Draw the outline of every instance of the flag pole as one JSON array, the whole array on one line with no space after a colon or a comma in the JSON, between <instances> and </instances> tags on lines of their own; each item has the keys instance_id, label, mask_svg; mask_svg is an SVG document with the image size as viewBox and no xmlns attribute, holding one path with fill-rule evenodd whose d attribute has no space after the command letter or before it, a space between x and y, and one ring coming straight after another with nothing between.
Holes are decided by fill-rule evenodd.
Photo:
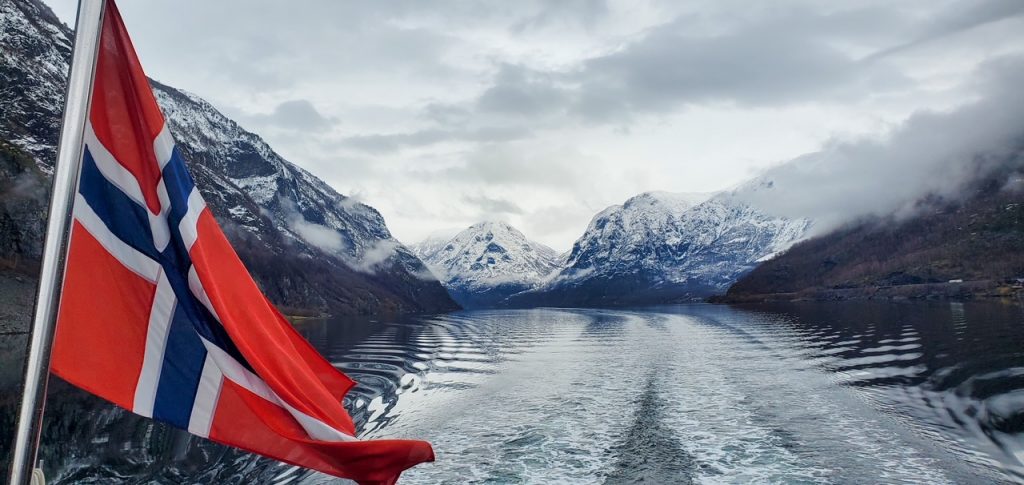
<instances>
[{"instance_id":1,"label":"flag pole","mask_svg":"<svg viewBox=\"0 0 1024 485\"><path fill-rule=\"evenodd\" d=\"M84 130L87 122L103 16L106 0L80 0L75 30L75 37L58 150L53 179L49 215L43 252L40 276L30 337L30 345L25 364L24 390L18 418L9 478L10 485L24 485L30 483L37 458L49 371L51 349L62 287L73 206L83 151Z\"/></svg>"}]
</instances>

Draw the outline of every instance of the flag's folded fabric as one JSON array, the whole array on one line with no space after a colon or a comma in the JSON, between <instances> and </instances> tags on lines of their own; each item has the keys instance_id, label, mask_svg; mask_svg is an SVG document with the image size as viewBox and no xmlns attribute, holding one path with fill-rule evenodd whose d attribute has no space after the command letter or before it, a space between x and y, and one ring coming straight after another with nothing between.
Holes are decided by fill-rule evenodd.
<instances>
[{"instance_id":1,"label":"flag's folded fabric","mask_svg":"<svg viewBox=\"0 0 1024 485\"><path fill-rule=\"evenodd\" d=\"M114 3L109 0L103 24L62 297L51 369L64 379L133 412L184 429L202 437L287 462L364 483L393 483L402 470L434 458L427 442L403 440L360 440L340 401L354 383L320 356L290 325L259 290L220 229L187 170L180 150L176 148Z\"/></svg>"}]
</instances>

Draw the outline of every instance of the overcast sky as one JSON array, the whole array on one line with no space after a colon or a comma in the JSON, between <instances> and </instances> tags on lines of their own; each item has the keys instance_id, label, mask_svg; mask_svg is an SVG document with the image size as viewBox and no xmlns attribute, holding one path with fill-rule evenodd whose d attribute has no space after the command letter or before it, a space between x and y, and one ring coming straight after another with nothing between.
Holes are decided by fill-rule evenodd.
<instances>
[{"instance_id":1,"label":"overcast sky","mask_svg":"<svg viewBox=\"0 0 1024 485\"><path fill-rule=\"evenodd\" d=\"M378 1L129 0L119 5L147 73L159 81L196 93L265 139L284 157L381 211L394 235L411 244L435 231L450 232L486 218L509 221L529 237L566 251L597 211L644 191L706 192L729 188L778 163L849 140L883 139L915 113L952 111L985 96L977 74L992 63L1024 54L1024 1L732 1L650 2L556 1L548 2ZM72 25L76 1L47 0L61 18Z\"/></svg>"}]
</instances>

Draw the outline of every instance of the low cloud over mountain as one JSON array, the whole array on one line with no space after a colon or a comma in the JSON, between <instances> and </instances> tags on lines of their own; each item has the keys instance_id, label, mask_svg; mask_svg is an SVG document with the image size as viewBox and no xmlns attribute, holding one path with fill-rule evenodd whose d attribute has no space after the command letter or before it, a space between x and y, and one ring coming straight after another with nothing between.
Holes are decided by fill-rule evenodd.
<instances>
[{"instance_id":1,"label":"low cloud over mountain","mask_svg":"<svg viewBox=\"0 0 1024 485\"><path fill-rule=\"evenodd\" d=\"M950 111L923 111L892 128L886 136L833 142L819 151L779 165L736 190L734 197L780 216L813 218L818 234L845 223L865 216L909 213L923 196L933 195L956 198L965 186L1008 164L1020 164L1024 161L1006 156L1024 147L1024 66L1024 57L1011 57L989 62L980 68L975 82L981 95L976 101Z\"/></svg>"}]
</instances>

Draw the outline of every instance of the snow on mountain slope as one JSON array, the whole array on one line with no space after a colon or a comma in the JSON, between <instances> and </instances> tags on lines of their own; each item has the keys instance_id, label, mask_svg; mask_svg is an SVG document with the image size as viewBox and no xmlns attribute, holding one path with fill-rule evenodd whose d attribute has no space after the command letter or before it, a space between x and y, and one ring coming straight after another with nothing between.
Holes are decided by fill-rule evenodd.
<instances>
[{"instance_id":1,"label":"snow on mountain slope","mask_svg":"<svg viewBox=\"0 0 1024 485\"><path fill-rule=\"evenodd\" d=\"M37 160L54 160L56 153L56 141L59 136L60 121L73 36L46 5L34 0L2 0L0 4L0 92L0 132L7 141L27 152ZM40 168L53 169L48 163Z\"/></svg>"},{"instance_id":2,"label":"snow on mountain slope","mask_svg":"<svg viewBox=\"0 0 1024 485\"><path fill-rule=\"evenodd\" d=\"M457 307L417 257L393 238L377 210L342 195L311 174L283 159L257 135L247 131L199 97L153 81L153 89L175 139L183 153L205 199L244 261L271 299L286 306L344 313L443 311ZM52 170L73 33L39 0L0 0L0 139L33 157L39 173L21 169L17 177L34 176L42 187ZM38 257L37 248L29 243L42 233L22 237L22 244L10 247L29 248L23 257ZM14 183L0 179L0 190ZM0 199L7 199L13 192L0 193ZM18 219L21 214L0 214Z\"/></svg>"},{"instance_id":3,"label":"snow on mountain slope","mask_svg":"<svg viewBox=\"0 0 1024 485\"><path fill-rule=\"evenodd\" d=\"M505 222L482 222L471 226L449 239L429 238L412 248L442 281L455 300L465 307L494 306L512 294L527 290L536 286L558 267L559 254L551 248L529 240L518 230Z\"/></svg>"},{"instance_id":4,"label":"snow on mountain slope","mask_svg":"<svg viewBox=\"0 0 1024 485\"><path fill-rule=\"evenodd\" d=\"M423 270L409 251L391 236L381 215L373 208L343 196L315 176L283 159L258 136L246 131L207 102L192 94L153 82L154 91L178 143L186 147L190 160L220 178L219 182L237 187L261 210L255 214L241 201L227 209L235 222L255 232L253 225L260 220L259 215L268 216L273 222L274 228L300 244L322 249L340 257L351 267L368 271L385 260L379 253L384 249L392 250L407 270L415 272Z\"/></svg>"},{"instance_id":5,"label":"snow on mountain slope","mask_svg":"<svg viewBox=\"0 0 1024 485\"><path fill-rule=\"evenodd\" d=\"M422 260L430 267L431 265L428 259L443 249L454 236L450 234L446 235L442 235L432 234L419 242L409 246L410 250Z\"/></svg>"},{"instance_id":6,"label":"snow on mountain slope","mask_svg":"<svg viewBox=\"0 0 1024 485\"><path fill-rule=\"evenodd\" d=\"M751 270L756 264L787 248L803 237L809 225L808 220L792 220L771 216L722 196L716 196L702 202L700 197L663 193L644 193L627 200L624 204L610 207L595 216L582 237L575 243L563 269L542 286L512 297L509 302L516 306L548 305L589 306L654 303L695 299L722 292L740 276Z\"/></svg>"}]
</instances>

